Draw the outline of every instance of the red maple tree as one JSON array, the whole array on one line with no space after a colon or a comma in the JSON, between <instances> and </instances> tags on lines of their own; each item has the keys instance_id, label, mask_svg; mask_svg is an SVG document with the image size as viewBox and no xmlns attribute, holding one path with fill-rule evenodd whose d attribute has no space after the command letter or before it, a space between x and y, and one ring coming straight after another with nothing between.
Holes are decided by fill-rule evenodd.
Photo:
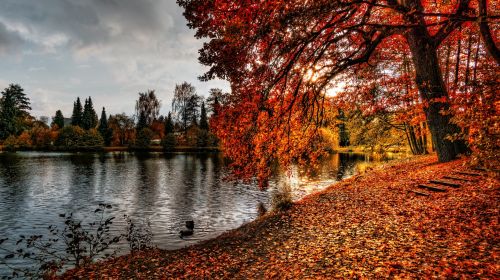
<instances>
[{"instance_id":1,"label":"red maple tree","mask_svg":"<svg viewBox=\"0 0 500 280\"><path fill-rule=\"evenodd\" d=\"M196 37L209 39L200 51L200 62L211 69L200 78L206 80L217 78L227 79L231 84L232 90L230 101L219 115L215 126L226 153L245 175L258 170L263 177L269 174L269 167L276 158L284 164L305 158L318 149L314 144L318 134L315 128L323 119L326 94L338 81L340 75L351 71L358 72L371 65L384 62L384 58L402 59L391 52L400 52L411 58L411 81L415 86L440 161L449 161L467 150L466 140L460 137L450 138L464 132L453 119L452 100L452 90L447 83L448 73L440 67L443 55L437 53L445 41L456 46L456 41L449 40L451 33L463 38L462 26L476 25L474 28L463 28L480 35L482 44L489 54L487 63L496 73L500 64L500 52L497 46L499 34L498 5L496 1L457 0L439 1L415 0L329 0L301 1L279 0L268 1L246 0L239 1L221 0L177 0L178 4L183 8L190 27L196 29ZM483 76L478 75L475 79L480 80Z\"/></svg>"}]
</instances>

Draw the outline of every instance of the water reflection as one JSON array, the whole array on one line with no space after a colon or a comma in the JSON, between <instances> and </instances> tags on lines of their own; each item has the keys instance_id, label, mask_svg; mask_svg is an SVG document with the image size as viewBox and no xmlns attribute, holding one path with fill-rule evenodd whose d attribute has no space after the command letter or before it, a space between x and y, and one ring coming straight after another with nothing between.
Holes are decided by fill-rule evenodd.
<instances>
[{"instance_id":1,"label":"water reflection","mask_svg":"<svg viewBox=\"0 0 500 280\"><path fill-rule=\"evenodd\" d=\"M354 174L367 160L364 155L348 154L334 154L316 168L306 169L291 167L289 172L278 173L271 180L269 190L259 190L256 184L226 181L227 170L223 159L218 154L135 154L120 152L103 154L81 153L47 153L21 152L13 154L0 152L0 236L15 237L21 234L43 234L48 224L63 226L58 214L72 212L79 218L86 220L92 219L94 210L98 203L103 202L114 205L111 214L117 218L112 231L122 232L126 221L120 218L126 213L136 219L147 219L151 221L154 243L161 248L175 249L212 237L256 218L260 210L269 206L273 188L282 183L290 184L296 199L332 184L336 181ZM195 220L195 235L182 241L177 234L187 220Z\"/></svg>"}]
</instances>

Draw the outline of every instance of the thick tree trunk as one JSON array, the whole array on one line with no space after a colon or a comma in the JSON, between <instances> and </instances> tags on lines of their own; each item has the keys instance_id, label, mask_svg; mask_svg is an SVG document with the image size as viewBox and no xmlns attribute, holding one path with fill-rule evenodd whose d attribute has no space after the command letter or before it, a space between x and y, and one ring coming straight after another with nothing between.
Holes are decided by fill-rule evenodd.
<instances>
[{"instance_id":1,"label":"thick tree trunk","mask_svg":"<svg viewBox=\"0 0 500 280\"><path fill-rule=\"evenodd\" d=\"M439 66L436 48L428 38L424 30L419 28L415 28L406 33L406 38L409 44L416 73L416 81L422 100L427 103L424 109L439 161L444 162L455 159L457 155L466 152L467 148L463 140L450 141L447 137L458 134L461 130L454 124L450 122L451 115L447 114L442 114L443 111L448 111L449 107L448 94L444 83L442 79L442 74Z\"/></svg>"}]
</instances>

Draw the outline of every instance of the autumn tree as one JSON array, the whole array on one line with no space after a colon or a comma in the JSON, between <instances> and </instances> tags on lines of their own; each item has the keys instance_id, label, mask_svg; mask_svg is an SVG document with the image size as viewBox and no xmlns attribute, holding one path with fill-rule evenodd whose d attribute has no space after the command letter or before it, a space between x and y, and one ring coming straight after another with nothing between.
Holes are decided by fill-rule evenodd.
<instances>
[{"instance_id":1,"label":"autumn tree","mask_svg":"<svg viewBox=\"0 0 500 280\"><path fill-rule=\"evenodd\" d=\"M135 139L135 124L133 118L127 116L126 114L122 113L123 114L110 115L108 121L108 125L111 130L112 128L113 135L112 139L114 145L124 146L132 143Z\"/></svg>"},{"instance_id":2,"label":"autumn tree","mask_svg":"<svg viewBox=\"0 0 500 280\"><path fill-rule=\"evenodd\" d=\"M232 85L232 97L230 109L218 119L220 124L238 123L240 132L219 126L218 134L232 159L242 159L240 163L250 162L252 157L265 157L262 167L280 157L282 140L278 137L269 138L264 135L284 136L291 140L285 142L295 155L303 154L304 150L296 148L300 142L293 142L293 130L307 133L303 123L316 124L321 123L322 112L326 93L338 83L339 76L350 70L357 70L381 62L384 55L399 47L411 57L414 73L413 81L416 85L439 161L449 161L467 150L464 140L456 137L454 141L449 138L460 133L460 128L451 121L450 96L444 82L437 51L445 40L467 22L480 22L480 33L488 50L498 65L496 40L490 26L499 20L488 12L498 10L498 4L493 1L454 0L450 1L388 0L359 1L355 0L335 1L328 0L308 1L229 1L178 0L179 5L183 8L190 27L196 29L196 37L209 40L200 51L200 62L211 69L200 78L206 80L216 78L227 79ZM233 138L238 138L246 144L238 144Z\"/></svg>"},{"instance_id":3,"label":"autumn tree","mask_svg":"<svg viewBox=\"0 0 500 280\"><path fill-rule=\"evenodd\" d=\"M2 95L0 99L0 139L4 139L11 135L17 135L27 128L26 125L26 119L30 117L29 110L31 110L29 98L26 95L23 88L17 84L11 84L1 92Z\"/></svg>"},{"instance_id":4,"label":"autumn tree","mask_svg":"<svg viewBox=\"0 0 500 280\"><path fill-rule=\"evenodd\" d=\"M176 84L174 92L174 97L172 103L173 112L177 121L181 124L182 130L186 133L189 126L192 125L197 125L197 121L199 104L201 97L197 95L195 87L185 81L181 84Z\"/></svg>"},{"instance_id":5,"label":"autumn tree","mask_svg":"<svg viewBox=\"0 0 500 280\"><path fill-rule=\"evenodd\" d=\"M64 127L64 117L61 111L62 110L57 110L54 117L53 117L51 126L58 125L56 126L60 129Z\"/></svg>"},{"instance_id":6,"label":"autumn tree","mask_svg":"<svg viewBox=\"0 0 500 280\"><path fill-rule=\"evenodd\" d=\"M157 119L159 115L159 111L161 106L161 102L157 98L154 90L148 90L143 93L139 93L139 98L136 102L135 109L136 111L136 115L138 119L138 129L147 128L145 127L150 127L154 120L158 120Z\"/></svg>"},{"instance_id":7,"label":"autumn tree","mask_svg":"<svg viewBox=\"0 0 500 280\"><path fill-rule=\"evenodd\" d=\"M71 120L71 125L76 126L81 126L82 124L82 120L83 110L80 99L78 96L77 99L74 103Z\"/></svg>"},{"instance_id":8,"label":"autumn tree","mask_svg":"<svg viewBox=\"0 0 500 280\"><path fill-rule=\"evenodd\" d=\"M85 103L82 115L81 124L82 125L80 125L83 129L88 130L96 127L98 123L98 117L93 106L92 100L90 96L89 98L85 100Z\"/></svg>"}]
</instances>

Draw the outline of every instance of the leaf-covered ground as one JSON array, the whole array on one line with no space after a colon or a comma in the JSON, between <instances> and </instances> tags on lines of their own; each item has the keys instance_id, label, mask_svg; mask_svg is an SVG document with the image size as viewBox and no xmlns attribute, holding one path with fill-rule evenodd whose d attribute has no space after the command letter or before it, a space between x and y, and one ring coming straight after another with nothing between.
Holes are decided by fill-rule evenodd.
<instances>
[{"instance_id":1,"label":"leaf-covered ground","mask_svg":"<svg viewBox=\"0 0 500 280\"><path fill-rule=\"evenodd\" d=\"M433 193L428 197L422 197L408 192L419 184L462 170L469 170L464 159L444 164L437 163L436 157L426 156L384 165L364 175L359 175L337 184L322 192L310 196L297 203L288 212L270 213L242 227L199 245L176 251L152 250L128 255L97 263L87 268L67 272L62 278L104 279L111 278L135 279L174 278L205 279L209 278L248 279L362 278L368 279L390 277L395 278L500 278L499 181L492 176L480 176L477 182L464 182L460 188L449 188L445 193Z\"/></svg>"}]
</instances>

